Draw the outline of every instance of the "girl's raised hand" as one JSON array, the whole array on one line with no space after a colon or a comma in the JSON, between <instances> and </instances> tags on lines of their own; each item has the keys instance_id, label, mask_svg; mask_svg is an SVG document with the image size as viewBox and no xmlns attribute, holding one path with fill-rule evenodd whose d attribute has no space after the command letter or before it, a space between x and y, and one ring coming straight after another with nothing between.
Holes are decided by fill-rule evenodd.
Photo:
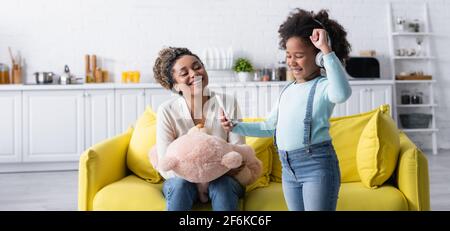
<instances>
[{"instance_id":1,"label":"girl's raised hand","mask_svg":"<svg viewBox=\"0 0 450 231\"><path fill-rule=\"evenodd\" d=\"M323 29L314 29L311 36L310 35L310 39L313 45L320 50L325 54L331 52L331 47L329 47L329 45L327 31Z\"/></svg>"}]
</instances>

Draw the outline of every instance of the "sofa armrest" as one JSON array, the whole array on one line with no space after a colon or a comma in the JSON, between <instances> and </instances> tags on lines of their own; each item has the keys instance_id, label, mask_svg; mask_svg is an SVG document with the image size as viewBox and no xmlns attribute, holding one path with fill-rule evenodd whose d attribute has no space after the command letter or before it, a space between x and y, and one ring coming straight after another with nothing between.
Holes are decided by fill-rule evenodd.
<instances>
[{"instance_id":1,"label":"sofa armrest","mask_svg":"<svg viewBox=\"0 0 450 231\"><path fill-rule=\"evenodd\" d=\"M400 151L397 169L397 174L396 178L399 190L403 193L408 202L409 210L422 211L430 210L429 180L428 169L428 162L426 157L406 135L402 132L400 132Z\"/></svg>"},{"instance_id":2,"label":"sofa armrest","mask_svg":"<svg viewBox=\"0 0 450 231\"><path fill-rule=\"evenodd\" d=\"M81 155L79 163L78 208L80 210L92 210L93 199L96 193L105 186L121 179L125 177L127 173L126 155L127 153L128 147L133 129L131 128L124 133L96 144L89 148Z\"/></svg>"}]
</instances>

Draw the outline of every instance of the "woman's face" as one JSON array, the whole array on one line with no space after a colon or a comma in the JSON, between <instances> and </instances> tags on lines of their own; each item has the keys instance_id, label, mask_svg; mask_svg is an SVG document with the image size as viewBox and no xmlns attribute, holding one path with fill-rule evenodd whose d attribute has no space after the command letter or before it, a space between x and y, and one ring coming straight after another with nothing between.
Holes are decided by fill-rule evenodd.
<instances>
[{"instance_id":1,"label":"woman's face","mask_svg":"<svg viewBox=\"0 0 450 231\"><path fill-rule=\"evenodd\" d=\"M317 53L316 49L313 46L305 44L301 38L297 37L292 37L287 40L286 45L286 61L296 80L302 82L307 81L315 77L316 77L316 72L320 71L320 69L315 63L315 57Z\"/></svg>"},{"instance_id":2,"label":"woman's face","mask_svg":"<svg viewBox=\"0 0 450 231\"><path fill-rule=\"evenodd\" d=\"M207 73L202 64L195 56L188 55L184 55L177 60L173 66L173 74L175 82L174 87L176 91L182 91L183 95L186 96L202 95L205 87L208 85L208 77Z\"/></svg>"}]
</instances>

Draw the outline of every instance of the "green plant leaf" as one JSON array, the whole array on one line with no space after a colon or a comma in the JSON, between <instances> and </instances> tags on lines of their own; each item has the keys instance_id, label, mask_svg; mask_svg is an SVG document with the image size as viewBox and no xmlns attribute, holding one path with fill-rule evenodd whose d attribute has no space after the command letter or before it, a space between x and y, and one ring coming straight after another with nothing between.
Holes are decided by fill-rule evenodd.
<instances>
[{"instance_id":1,"label":"green plant leaf","mask_svg":"<svg viewBox=\"0 0 450 231\"><path fill-rule=\"evenodd\" d=\"M233 70L236 72L253 72L253 67L251 63L248 59L242 58L238 58L235 63L233 67Z\"/></svg>"}]
</instances>

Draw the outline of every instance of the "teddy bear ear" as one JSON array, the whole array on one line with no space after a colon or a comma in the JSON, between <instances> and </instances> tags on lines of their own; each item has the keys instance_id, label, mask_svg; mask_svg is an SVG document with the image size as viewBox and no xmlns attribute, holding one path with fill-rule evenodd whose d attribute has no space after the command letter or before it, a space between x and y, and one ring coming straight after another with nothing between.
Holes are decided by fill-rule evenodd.
<instances>
[{"instance_id":1,"label":"teddy bear ear","mask_svg":"<svg viewBox=\"0 0 450 231\"><path fill-rule=\"evenodd\" d=\"M243 160L241 154L237 153L239 152L232 151L224 155L222 158L221 164L225 166L230 169L239 167L242 163Z\"/></svg>"},{"instance_id":2,"label":"teddy bear ear","mask_svg":"<svg viewBox=\"0 0 450 231\"><path fill-rule=\"evenodd\" d=\"M174 158L167 157L162 159L161 163L159 163L160 169L163 171L168 171L173 169L177 166L178 162L179 161L175 158Z\"/></svg>"}]
</instances>

